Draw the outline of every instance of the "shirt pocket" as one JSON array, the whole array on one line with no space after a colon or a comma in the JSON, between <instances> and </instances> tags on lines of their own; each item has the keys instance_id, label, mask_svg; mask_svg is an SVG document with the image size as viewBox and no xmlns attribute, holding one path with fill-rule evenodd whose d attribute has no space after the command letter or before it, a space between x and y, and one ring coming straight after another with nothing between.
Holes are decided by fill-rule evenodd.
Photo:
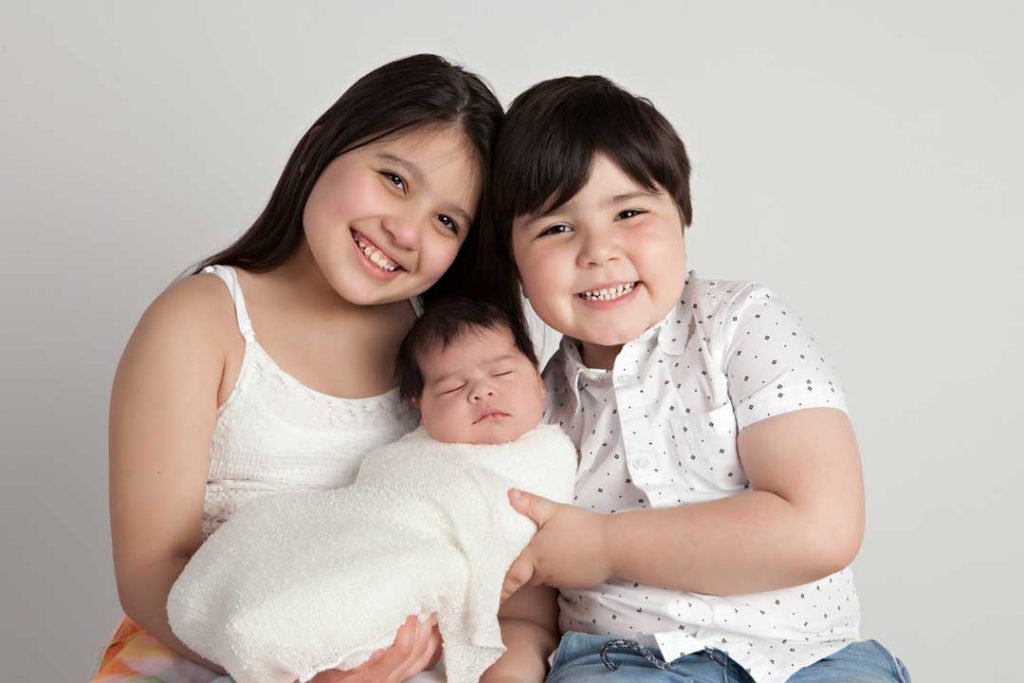
<instances>
[{"instance_id":1,"label":"shirt pocket","mask_svg":"<svg viewBox=\"0 0 1024 683\"><path fill-rule=\"evenodd\" d=\"M736 443L737 431L735 415L730 403L707 412L699 414L686 414L670 422L672 432L677 452L676 465L681 471L685 485L693 489L690 493L700 494L702 498L717 499L748 489L748 481L739 461Z\"/></svg>"}]
</instances>

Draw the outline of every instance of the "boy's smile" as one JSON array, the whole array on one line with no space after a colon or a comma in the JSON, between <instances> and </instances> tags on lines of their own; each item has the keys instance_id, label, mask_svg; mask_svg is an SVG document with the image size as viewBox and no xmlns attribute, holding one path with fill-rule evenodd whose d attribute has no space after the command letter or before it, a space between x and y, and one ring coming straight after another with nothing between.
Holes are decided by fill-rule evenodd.
<instances>
[{"instance_id":1,"label":"boy's smile","mask_svg":"<svg viewBox=\"0 0 1024 683\"><path fill-rule=\"evenodd\" d=\"M513 252L525 294L540 317L551 327L581 341L586 365L610 369L621 346L664 318L682 293L686 275L686 256L682 220L676 203L659 187L652 191L629 176L604 154L595 154L587 183L571 200L545 214L517 217L513 224L512 239Z\"/></svg>"}]
</instances>

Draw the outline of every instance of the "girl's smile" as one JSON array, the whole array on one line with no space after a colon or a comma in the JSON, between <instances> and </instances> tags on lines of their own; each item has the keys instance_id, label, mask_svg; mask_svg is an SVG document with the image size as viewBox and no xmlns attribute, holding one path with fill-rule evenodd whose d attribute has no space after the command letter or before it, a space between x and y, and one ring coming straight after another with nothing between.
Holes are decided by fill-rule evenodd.
<instances>
[{"instance_id":1,"label":"girl's smile","mask_svg":"<svg viewBox=\"0 0 1024 683\"><path fill-rule=\"evenodd\" d=\"M353 243L363 257L361 261L366 267L370 274L384 281L392 279L405 269L397 262L364 235L352 228Z\"/></svg>"}]
</instances>

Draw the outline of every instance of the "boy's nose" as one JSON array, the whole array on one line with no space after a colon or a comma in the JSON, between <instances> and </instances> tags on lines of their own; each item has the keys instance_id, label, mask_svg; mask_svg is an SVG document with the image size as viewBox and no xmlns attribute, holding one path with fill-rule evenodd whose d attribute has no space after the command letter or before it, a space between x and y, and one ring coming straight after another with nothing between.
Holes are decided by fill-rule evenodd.
<instances>
[{"instance_id":1,"label":"boy's nose","mask_svg":"<svg viewBox=\"0 0 1024 683\"><path fill-rule=\"evenodd\" d=\"M620 252L617 244L611 239L603 237L590 237L585 243L579 254L578 261L578 266L583 267L601 265L618 259Z\"/></svg>"}]
</instances>

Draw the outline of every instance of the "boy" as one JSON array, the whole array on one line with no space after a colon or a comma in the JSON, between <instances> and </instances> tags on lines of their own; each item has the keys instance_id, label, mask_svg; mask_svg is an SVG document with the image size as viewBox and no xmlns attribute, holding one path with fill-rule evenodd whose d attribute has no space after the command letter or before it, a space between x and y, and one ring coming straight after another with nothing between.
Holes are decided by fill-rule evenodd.
<instances>
[{"instance_id":1,"label":"boy","mask_svg":"<svg viewBox=\"0 0 1024 683\"><path fill-rule=\"evenodd\" d=\"M526 584L560 587L560 628L565 634L554 657L549 682L604 680L617 668L614 680L783 681L904 680L905 668L875 642L858 642L859 610L849 565L861 545L863 500L859 455L837 380L797 316L769 290L753 283L710 281L686 274L685 228L691 224L690 167L683 143L657 109L601 77L544 81L519 96L509 109L497 145L490 192L496 263L507 265L540 318L565 337L543 373L549 389L547 417L571 437L581 454L573 507L511 492L512 505L538 523L540 530L507 573L503 596Z\"/></svg>"}]
</instances>

